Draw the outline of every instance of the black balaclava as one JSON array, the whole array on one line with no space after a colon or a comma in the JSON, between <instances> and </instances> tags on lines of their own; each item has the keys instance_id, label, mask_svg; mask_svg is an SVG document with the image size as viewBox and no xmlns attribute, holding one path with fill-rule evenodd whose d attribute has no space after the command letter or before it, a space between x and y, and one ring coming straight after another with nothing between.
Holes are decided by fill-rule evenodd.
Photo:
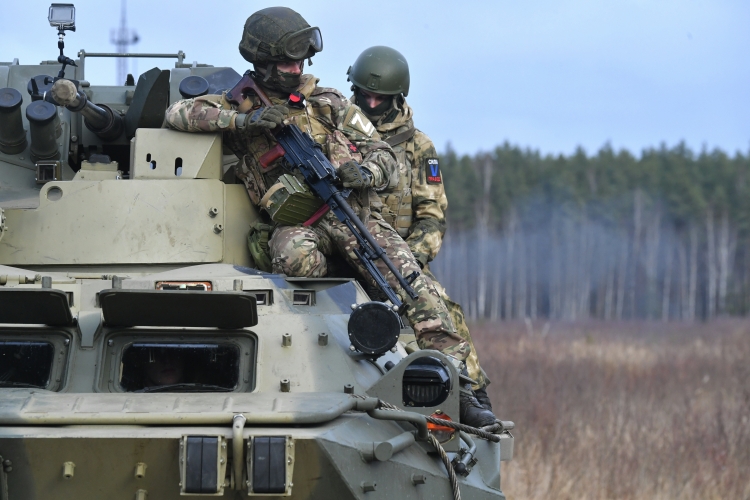
<instances>
[{"instance_id":1,"label":"black balaclava","mask_svg":"<svg viewBox=\"0 0 750 500\"><path fill-rule=\"evenodd\" d=\"M356 97L356 103L368 117L376 118L376 120L393 106L393 96L386 96L389 97L376 106L372 107L368 106L366 99L362 96L358 87L354 86L352 87Z\"/></svg>"},{"instance_id":2,"label":"black balaclava","mask_svg":"<svg viewBox=\"0 0 750 500\"><path fill-rule=\"evenodd\" d=\"M263 78L261 83L270 89L284 93L290 93L294 92L299 88L301 81L302 71L304 67L304 61L299 61L302 66L300 74L294 74L286 72L282 72L278 70L276 62L269 62L266 67L256 66L256 70Z\"/></svg>"}]
</instances>

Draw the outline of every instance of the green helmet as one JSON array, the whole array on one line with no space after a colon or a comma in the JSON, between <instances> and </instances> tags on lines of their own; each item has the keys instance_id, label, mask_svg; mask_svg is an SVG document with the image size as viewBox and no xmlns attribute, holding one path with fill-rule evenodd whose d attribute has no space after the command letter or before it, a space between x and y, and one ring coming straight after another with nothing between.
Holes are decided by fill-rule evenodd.
<instances>
[{"instance_id":1,"label":"green helmet","mask_svg":"<svg viewBox=\"0 0 750 500\"><path fill-rule=\"evenodd\" d=\"M244 27L242 39L239 45L240 52L244 59L253 64L265 62L288 60L300 60L311 57L316 53L321 51L323 47L322 37L319 28L310 26L300 14L293 10L285 7L272 7L257 11L248 18Z\"/></svg>"},{"instance_id":2,"label":"green helmet","mask_svg":"<svg viewBox=\"0 0 750 500\"><path fill-rule=\"evenodd\" d=\"M408 63L403 55L394 49L384 46L373 46L362 52L347 72L347 80L352 82L357 87L377 93L388 95L395 95L399 94L408 95L410 80Z\"/></svg>"}]
</instances>

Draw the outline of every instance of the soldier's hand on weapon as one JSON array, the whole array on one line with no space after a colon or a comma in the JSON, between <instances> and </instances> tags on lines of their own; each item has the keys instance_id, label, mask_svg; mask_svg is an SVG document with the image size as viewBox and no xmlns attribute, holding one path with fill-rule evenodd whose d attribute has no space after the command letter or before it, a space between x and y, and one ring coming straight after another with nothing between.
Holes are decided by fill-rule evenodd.
<instances>
[{"instance_id":1,"label":"soldier's hand on weapon","mask_svg":"<svg viewBox=\"0 0 750 500\"><path fill-rule=\"evenodd\" d=\"M283 105L275 105L268 107L262 107L255 111L249 114L238 114L235 119L235 125L236 129L243 133L252 132L256 132L264 130L271 130L277 127L281 127L289 113L289 109Z\"/></svg>"},{"instance_id":2,"label":"soldier's hand on weapon","mask_svg":"<svg viewBox=\"0 0 750 500\"><path fill-rule=\"evenodd\" d=\"M344 188L361 189L372 186L372 174L366 169L362 167L354 161L350 160L339 167L338 174Z\"/></svg>"}]
</instances>

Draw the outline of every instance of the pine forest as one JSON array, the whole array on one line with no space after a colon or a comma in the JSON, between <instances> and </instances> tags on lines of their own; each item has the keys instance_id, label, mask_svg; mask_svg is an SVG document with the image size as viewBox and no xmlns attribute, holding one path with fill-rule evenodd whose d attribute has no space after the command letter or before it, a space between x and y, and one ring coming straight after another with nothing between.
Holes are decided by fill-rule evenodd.
<instances>
[{"instance_id":1,"label":"pine forest","mask_svg":"<svg viewBox=\"0 0 750 500\"><path fill-rule=\"evenodd\" d=\"M471 320L526 319L574 320L605 319L705 320L724 315L747 315L750 302L750 157L738 152L732 155L718 150L695 152L682 144L645 150L638 156L606 146L592 156L580 149L570 156L546 156L505 143L490 153L460 156L448 147L440 162L449 199L448 228L442 251L430 266L455 300L461 304Z\"/></svg>"}]
</instances>

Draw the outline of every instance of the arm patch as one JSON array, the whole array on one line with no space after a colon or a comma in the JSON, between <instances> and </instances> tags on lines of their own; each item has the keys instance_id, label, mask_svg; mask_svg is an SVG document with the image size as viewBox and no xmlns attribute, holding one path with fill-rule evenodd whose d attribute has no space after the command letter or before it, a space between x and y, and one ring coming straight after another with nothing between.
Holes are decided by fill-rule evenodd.
<instances>
[{"instance_id":1,"label":"arm patch","mask_svg":"<svg viewBox=\"0 0 750 500\"><path fill-rule=\"evenodd\" d=\"M376 129L372 123L368 120L356 106L350 106L344 120L344 130L351 130L362 134L366 137L372 137Z\"/></svg>"},{"instance_id":2,"label":"arm patch","mask_svg":"<svg viewBox=\"0 0 750 500\"><path fill-rule=\"evenodd\" d=\"M442 178L440 170L438 158L434 157L428 157L430 158L425 158L424 162L425 176L427 184L442 184Z\"/></svg>"}]
</instances>

